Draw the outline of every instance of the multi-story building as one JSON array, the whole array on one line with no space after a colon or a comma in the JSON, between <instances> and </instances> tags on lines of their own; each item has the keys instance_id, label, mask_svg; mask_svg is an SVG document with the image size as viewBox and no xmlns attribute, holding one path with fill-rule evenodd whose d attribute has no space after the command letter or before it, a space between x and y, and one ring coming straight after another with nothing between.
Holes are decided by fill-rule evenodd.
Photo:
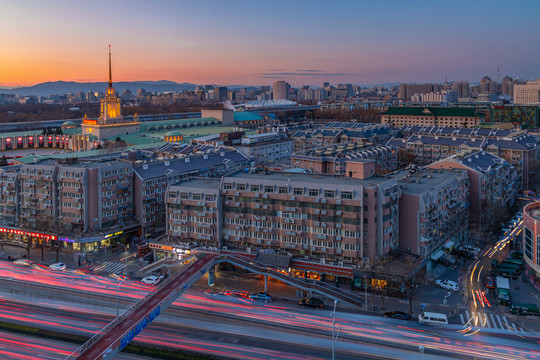
<instances>
[{"instance_id":1,"label":"multi-story building","mask_svg":"<svg viewBox=\"0 0 540 360\"><path fill-rule=\"evenodd\" d=\"M534 81L530 81L525 84L514 84L514 105L531 105L540 103L540 79Z\"/></svg>"},{"instance_id":2,"label":"multi-story building","mask_svg":"<svg viewBox=\"0 0 540 360\"><path fill-rule=\"evenodd\" d=\"M429 168L438 169L462 169L467 170L469 178L469 202L471 205L471 214L479 224L488 225L497 219L497 215L501 209L505 209L514 204L520 185L519 178L516 169L510 163L499 157L484 151L475 151L477 152L460 153L449 157L440 161L428 165Z\"/></svg>"},{"instance_id":3,"label":"multi-story building","mask_svg":"<svg viewBox=\"0 0 540 360\"><path fill-rule=\"evenodd\" d=\"M289 83L286 82L282 80L281 80L274 82L272 91L273 93L273 100L282 100L280 99L287 100L289 97L289 91L290 87Z\"/></svg>"},{"instance_id":4,"label":"multi-story building","mask_svg":"<svg viewBox=\"0 0 540 360\"><path fill-rule=\"evenodd\" d=\"M134 199L135 217L140 220L143 233L147 234L164 232L166 227L165 204L165 192L168 186L188 177L198 176L213 177L219 176L232 171L245 168L251 166L248 158L234 150L222 148L203 154L178 159L171 159L163 161L155 161L134 166Z\"/></svg>"},{"instance_id":5,"label":"multi-story building","mask_svg":"<svg viewBox=\"0 0 540 360\"><path fill-rule=\"evenodd\" d=\"M451 249L453 245L462 242L467 235L468 227L468 193L469 183L466 171L450 170L434 170L428 169L419 171L413 170L402 170L388 176L399 182L401 194L399 201L399 245L400 249L427 257L444 247Z\"/></svg>"},{"instance_id":6,"label":"multi-story building","mask_svg":"<svg viewBox=\"0 0 540 360\"><path fill-rule=\"evenodd\" d=\"M180 182L168 188L166 200L167 232L170 241L183 243L192 246L221 247L222 206L221 203L222 199L220 185L220 179L191 179L189 180Z\"/></svg>"},{"instance_id":7,"label":"multi-story building","mask_svg":"<svg viewBox=\"0 0 540 360\"><path fill-rule=\"evenodd\" d=\"M502 80L502 95L504 95L508 96L512 98L514 97L514 86L516 83L511 77L507 76L504 76Z\"/></svg>"},{"instance_id":8,"label":"multi-story building","mask_svg":"<svg viewBox=\"0 0 540 360\"><path fill-rule=\"evenodd\" d=\"M167 198L169 224L176 226L169 229L169 237L181 242L188 243L203 241L208 246L212 246L243 250L271 249L279 253L289 253L293 256L311 256L327 260L358 265L368 265L397 247L399 189L395 180L378 177L368 179L280 173L252 174L238 172L222 178L221 185L216 182L203 184L198 179L193 183L185 182L169 187ZM195 233L196 224L177 224L175 220L186 221L208 213L213 206L217 211L217 220L211 220L210 227L203 228L205 233ZM206 196L217 196L221 192L222 204L213 200L206 204ZM197 193L196 199L190 197L189 193Z\"/></svg>"},{"instance_id":9,"label":"multi-story building","mask_svg":"<svg viewBox=\"0 0 540 360\"><path fill-rule=\"evenodd\" d=\"M290 158L294 148L294 140L287 137L285 133L270 132L266 133L243 136L240 144L235 146L240 153L251 159L254 159L256 163L261 164L275 162Z\"/></svg>"},{"instance_id":10,"label":"multi-story building","mask_svg":"<svg viewBox=\"0 0 540 360\"><path fill-rule=\"evenodd\" d=\"M496 82L491 80L490 77L486 76L484 77L483 77L479 84L479 94L496 94L497 92L497 84Z\"/></svg>"},{"instance_id":11,"label":"multi-story building","mask_svg":"<svg viewBox=\"0 0 540 360\"><path fill-rule=\"evenodd\" d=\"M525 206L523 210L523 257L528 268L528 274L531 279L533 279L536 285L540 284L540 202L535 202Z\"/></svg>"},{"instance_id":12,"label":"multi-story building","mask_svg":"<svg viewBox=\"0 0 540 360\"><path fill-rule=\"evenodd\" d=\"M469 85L468 81L460 81L458 82L454 82L452 86L452 90L457 92L458 96L458 98L466 98L470 97L470 92Z\"/></svg>"},{"instance_id":13,"label":"multi-story building","mask_svg":"<svg viewBox=\"0 0 540 360\"><path fill-rule=\"evenodd\" d=\"M18 223L19 199L19 179L18 174L19 166L12 166L10 167L0 168L0 223L10 225L14 225Z\"/></svg>"},{"instance_id":14,"label":"multi-story building","mask_svg":"<svg viewBox=\"0 0 540 360\"><path fill-rule=\"evenodd\" d=\"M310 170L315 173L332 174L337 174L342 175L346 174L346 162L355 159L371 159L375 161L375 174L380 175L393 171L397 169L397 153L396 149L389 146L380 145L376 146L370 146L352 142L329 145L329 146L296 152L291 157L292 166Z\"/></svg>"},{"instance_id":15,"label":"multi-story building","mask_svg":"<svg viewBox=\"0 0 540 360\"><path fill-rule=\"evenodd\" d=\"M440 85L427 83L428 84L400 84L399 87L398 98L401 99L410 100L414 94L421 94L433 92L440 92Z\"/></svg>"},{"instance_id":16,"label":"multi-story building","mask_svg":"<svg viewBox=\"0 0 540 360\"><path fill-rule=\"evenodd\" d=\"M434 126L457 127L470 127L477 126L483 122L483 115L479 113L473 108L460 108L438 107L390 107L386 112L381 114L381 122L384 124L389 124L400 127L403 126Z\"/></svg>"},{"instance_id":17,"label":"multi-story building","mask_svg":"<svg viewBox=\"0 0 540 360\"><path fill-rule=\"evenodd\" d=\"M46 165L21 165L19 172L19 182L20 186L19 193L19 216L18 223L30 229L49 229L55 226L57 221L56 214L57 214L58 204L56 193L57 189L56 180L57 168L54 163Z\"/></svg>"}]
</instances>

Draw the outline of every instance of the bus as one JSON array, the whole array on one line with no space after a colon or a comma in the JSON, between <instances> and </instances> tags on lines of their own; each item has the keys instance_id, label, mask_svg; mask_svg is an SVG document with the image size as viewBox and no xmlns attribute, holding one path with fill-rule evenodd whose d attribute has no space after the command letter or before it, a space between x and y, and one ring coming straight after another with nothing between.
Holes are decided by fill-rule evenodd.
<instances>
[{"instance_id":1,"label":"bus","mask_svg":"<svg viewBox=\"0 0 540 360\"><path fill-rule=\"evenodd\" d=\"M524 265L524 261L522 259L508 258L501 263L512 263L517 265L521 268L519 269L523 269Z\"/></svg>"},{"instance_id":2,"label":"bus","mask_svg":"<svg viewBox=\"0 0 540 360\"><path fill-rule=\"evenodd\" d=\"M521 270L519 265L511 263L508 263L504 261L500 263L497 268L508 268L515 269L519 276L520 273L521 275Z\"/></svg>"},{"instance_id":3,"label":"bus","mask_svg":"<svg viewBox=\"0 0 540 360\"><path fill-rule=\"evenodd\" d=\"M504 267L500 267L493 271L493 275L496 276L502 276L507 278L516 279L517 279L518 275L516 269L508 268Z\"/></svg>"}]
</instances>

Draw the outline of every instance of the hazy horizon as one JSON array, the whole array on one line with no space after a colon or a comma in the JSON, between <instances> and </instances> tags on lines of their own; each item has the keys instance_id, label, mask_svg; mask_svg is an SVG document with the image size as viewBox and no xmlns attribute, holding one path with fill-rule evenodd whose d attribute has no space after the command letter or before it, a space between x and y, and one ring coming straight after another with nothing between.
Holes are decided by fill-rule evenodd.
<instances>
[{"instance_id":1,"label":"hazy horizon","mask_svg":"<svg viewBox=\"0 0 540 360\"><path fill-rule=\"evenodd\" d=\"M474 83L486 75L496 80L499 67L501 78L507 75L526 80L539 78L538 64L540 56L536 38L540 3L528 0L516 2L490 1L455 1L451 3L420 1L353 2L349 1L276 1L269 3L241 1L226 2L211 0L202 3L163 0L158 2L130 1L109 2L102 0L82 3L65 0L38 1L31 0L24 2L5 2L0 16L0 28L5 35L0 40L0 44L4 50L0 55L0 87L29 86L49 81L107 82L108 43L112 45L113 81L158 81L164 79L180 83L209 84L242 84L250 86L270 85L277 80L285 80L297 87L307 84L338 83L366 84L443 82L447 75L449 81L467 80Z\"/></svg>"}]
</instances>

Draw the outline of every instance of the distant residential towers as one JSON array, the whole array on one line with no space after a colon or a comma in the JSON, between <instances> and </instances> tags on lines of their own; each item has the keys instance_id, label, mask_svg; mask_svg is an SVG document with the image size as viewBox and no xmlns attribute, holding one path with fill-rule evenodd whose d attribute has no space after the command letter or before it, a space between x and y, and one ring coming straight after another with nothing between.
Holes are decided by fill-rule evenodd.
<instances>
[{"instance_id":1,"label":"distant residential towers","mask_svg":"<svg viewBox=\"0 0 540 360\"><path fill-rule=\"evenodd\" d=\"M290 86L290 84L284 81L281 80L277 81L273 84L273 98L274 100L278 100L282 99L286 100L290 97L288 97Z\"/></svg>"}]
</instances>

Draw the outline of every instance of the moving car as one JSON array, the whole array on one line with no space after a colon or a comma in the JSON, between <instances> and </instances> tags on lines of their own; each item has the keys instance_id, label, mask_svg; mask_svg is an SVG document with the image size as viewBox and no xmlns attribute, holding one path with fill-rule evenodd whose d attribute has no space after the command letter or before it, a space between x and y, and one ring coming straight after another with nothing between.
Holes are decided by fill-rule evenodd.
<instances>
[{"instance_id":1,"label":"moving car","mask_svg":"<svg viewBox=\"0 0 540 360\"><path fill-rule=\"evenodd\" d=\"M323 309L324 305L323 301L317 298L303 298L299 303L300 306L305 307L312 307L316 308Z\"/></svg>"},{"instance_id":2,"label":"moving car","mask_svg":"<svg viewBox=\"0 0 540 360\"><path fill-rule=\"evenodd\" d=\"M251 299L257 301L271 302L273 299L271 295L267 293L261 292L254 294L250 294L249 297Z\"/></svg>"},{"instance_id":3,"label":"moving car","mask_svg":"<svg viewBox=\"0 0 540 360\"><path fill-rule=\"evenodd\" d=\"M12 263L19 265L28 266L32 264L33 263L29 260L25 259L19 259L17 260L16 260Z\"/></svg>"},{"instance_id":4,"label":"moving car","mask_svg":"<svg viewBox=\"0 0 540 360\"><path fill-rule=\"evenodd\" d=\"M156 285L160 282L160 278L157 276L147 276L141 280L142 283L150 285Z\"/></svg>"},{"instance_id":5,"label":"moving car","mask_svg":"<svg viewBox=\"0 0 540 360\"><path fill-rule=\"evenodd\" d=\"M61 271L66 270L67 266L63 263L54 263L56 264L51 264L49 267L49 269L57 271Z\"/></svg>"},{"instance_id":6,"label":"moving car","mask_svg":"<svg viewBox=\"0 0 540 360\"><path fill-rule=\"evenodd\" d=\"M446 314L438 313L424 312L419 315L418 320L420 324L434 325L437 326L447 325L448 323L447 317Z\"/></svg>"},{"instance_id":7,"label":"moving car","mask_svg":"<svg viewBox=\"0 0 540 360\"><path fill-rule=\"evenodd\" d=\"M485 287L487 288L491 288L489 289L495 288L495 283L492 277L486 277L485 280Z\"/></svg>"},{"instance_id":8,"label":"moving car","mask_svg":"<svg viewBox=\"0 0 540 360\"><path fill-rule=\"evenodd\" d=\"M440 279L436 281L436 285L442 288L450 290L457 291L459 290L459 287L457 283L453 281L449 280L444 280Z\"/></svg>"},{"instance_id":9,"label":"moving car","mask_svg":"<svg viewBox=\"0 0 540 360\"><path fill-rule=\"evenodd\" d=\"M410 318L412 317L408 314L404 312L400 311L393 311L389 312L385 312L384 315L386 317L397 319L408 320L412 319Z\"/></svg>"}]
</instances>

